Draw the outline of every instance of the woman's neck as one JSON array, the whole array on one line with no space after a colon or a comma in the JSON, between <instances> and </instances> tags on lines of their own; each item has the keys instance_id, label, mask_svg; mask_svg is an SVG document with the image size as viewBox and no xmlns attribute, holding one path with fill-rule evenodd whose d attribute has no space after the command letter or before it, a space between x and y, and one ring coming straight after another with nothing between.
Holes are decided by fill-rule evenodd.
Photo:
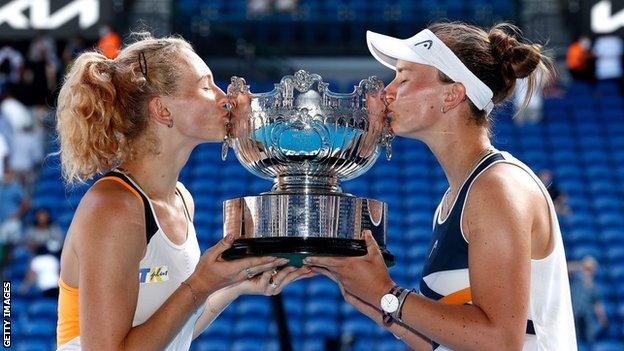
<instances>
[{"instance_id":1,"label":"woman's neck","mask_svg":"<svg viewBox=\"0 0 624 351\"><path fill-rule=\"evenodd\" d=\"M141 187L151 199L158 200L167 200L175 197L175 190L179 175L181 170L189 158L192 147L173 147L170 145L160 145L160 150L172 150L174 151L157 153L151 152L147 152L136 156L132 159L122 163L119 168L128 173Z\"/></svg>"},{"instance_id":2,"label":"woman's neck","mask_svg":"<svg viewBox=\"0 0 624 351\"><path fill-rule=\"evenodd\" d=\"M439 134L439 136L425 141L437 159L444 171L451 191L457 191L469 173L476 165L481 157L485 156L484 151L492 148L486 128L474 127L468 128L464 127L462 128L454 128L452 133Z\"/></svg>"}]
</instances>

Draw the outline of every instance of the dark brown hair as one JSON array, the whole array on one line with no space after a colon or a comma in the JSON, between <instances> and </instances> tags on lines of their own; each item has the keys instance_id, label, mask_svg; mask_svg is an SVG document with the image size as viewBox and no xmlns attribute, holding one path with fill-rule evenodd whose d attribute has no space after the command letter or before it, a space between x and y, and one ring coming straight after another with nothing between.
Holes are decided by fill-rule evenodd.
<instances>
[{"instance_id":1,"label":"dark brown hair","mask_svg":"<svg viewBox=\"0 0 624 351\"><path fill-rule=\"evenodd\" d=\"M501 23L494 26L487 31L479 27L459 22L438 22L427 27L454 52L464 65L493 91L493 96L492 100L495 105L510 97L514 90L516 79L521 78L528 79L523 108L527 106L534 91L540 88L554 76L554 66L551 58L544 56L541 45L524 42L521 32L516 26L508 23ZM477 125L489 127L491 121L484 111L479 110L473 103L469 101L474 119ZM444 82L453 82L444 74L439 71L440 79Z\"/></svg>"}]
</instances>

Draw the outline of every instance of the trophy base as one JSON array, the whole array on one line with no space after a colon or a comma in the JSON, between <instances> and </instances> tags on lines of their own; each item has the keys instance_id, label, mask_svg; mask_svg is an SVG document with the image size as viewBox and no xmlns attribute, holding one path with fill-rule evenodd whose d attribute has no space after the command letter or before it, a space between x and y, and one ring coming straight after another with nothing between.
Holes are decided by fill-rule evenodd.
<instances>
[{"instance_id":1,"label":"trophy base","mask_svg":"<svg viewBox=\"0 0 624 351\"><path fill-rule=\"evenodd\" d=\"M367 248L364 240L357 239L324 238L314 237L267 237L263 238L243 239L236 239L231 248L222 253L222 257L226 260L230 260L248 257L269 256L284 258L289 260L288 266L303 267L303 259L309 256L324 256L345 257L362 256L367 254ZM392 267L395 263L395 257L384 248L380 248L387 267Z\"/></svg>"}]
</instances>

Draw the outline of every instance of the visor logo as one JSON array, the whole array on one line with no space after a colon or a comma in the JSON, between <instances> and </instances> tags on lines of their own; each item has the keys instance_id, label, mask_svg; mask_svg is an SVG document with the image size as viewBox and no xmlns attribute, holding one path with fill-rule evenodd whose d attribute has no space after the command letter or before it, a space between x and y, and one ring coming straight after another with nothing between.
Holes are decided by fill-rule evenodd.
<instances>
[{"instance_id":1,"label":"visor logo","mask_svg":"<svg viewBox=\"0 0 624 351\"><path fill-rule=\"evenodd\" d=\"M414 44L415 48L416 47L420 45L421 45L425 48L429 50L432 46L433 44L432 40L426 40Z\"/></svg>"}]
</instances>

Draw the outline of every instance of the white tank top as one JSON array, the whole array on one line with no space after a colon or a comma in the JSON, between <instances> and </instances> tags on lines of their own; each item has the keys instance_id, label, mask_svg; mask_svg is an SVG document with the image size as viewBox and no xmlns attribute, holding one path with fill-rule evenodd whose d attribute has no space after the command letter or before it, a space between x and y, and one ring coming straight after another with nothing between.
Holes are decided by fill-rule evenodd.
<instances>
[{"instance_id":1,"label":"white tank top","mask_svg":"<svg viewBox=\"0 0 624 351\"><path fill-rule=\"evenodd\" d=\"M183 244L177 245L168 238L160 226L151 202L145 193L132 179L118 172L112 172L108 174L120 178L137 190L142 196L144 200L148 241L145 255L140 262L138 277L140 283L136 308L132 323L133 327L141 324L148 320L154 313L193 272L200 258L200 251L194 227L185 204L185 215L187 219L188 227L187 239ZM205 303L195 311L173 339L164 350L169 351L182 351L189 350L193 335L195 324L203 311ZM60 346L58 351L72 351L81 350L80 336ZM183 184L178 182L176 188L178 195L184 200L181 189L186 190Z\"/></svg>"},{"instance_id":2,"label":"white tank top","mask_svg":"<svg viewBox=\"0 0 624 351\"><path fill-rule=\"evenodd\" d=\"M553 251L545 258L538 260L531 259L531 278L527 320L529 324L522 351L568 351L577 350L576 338L571 303L567 266L560 228L553 203L544 185L529 167L506 152L498 152L485 158L477 165L460 190L461 200L456 202L444 222L440 218L440 204L434 216L434 235L423 270L423 276L420 286L420 293L425 296L442 302L453 301L457 303L472 303L469 298L470 294L460 294L470 289L469 273L467 258L468 243L460 229L466 198L475 179L492 166L499 163L509 163L517 166L526 172L538 185L548 203L554 247ZM438 351L447 351L451 349L433 342L432 349ZM466 296L465 300L459 301L457 296ZM436 232L440 232L438 239ZM448 223L454 221L458 223Z\"/></svg>"}]
</instances>

